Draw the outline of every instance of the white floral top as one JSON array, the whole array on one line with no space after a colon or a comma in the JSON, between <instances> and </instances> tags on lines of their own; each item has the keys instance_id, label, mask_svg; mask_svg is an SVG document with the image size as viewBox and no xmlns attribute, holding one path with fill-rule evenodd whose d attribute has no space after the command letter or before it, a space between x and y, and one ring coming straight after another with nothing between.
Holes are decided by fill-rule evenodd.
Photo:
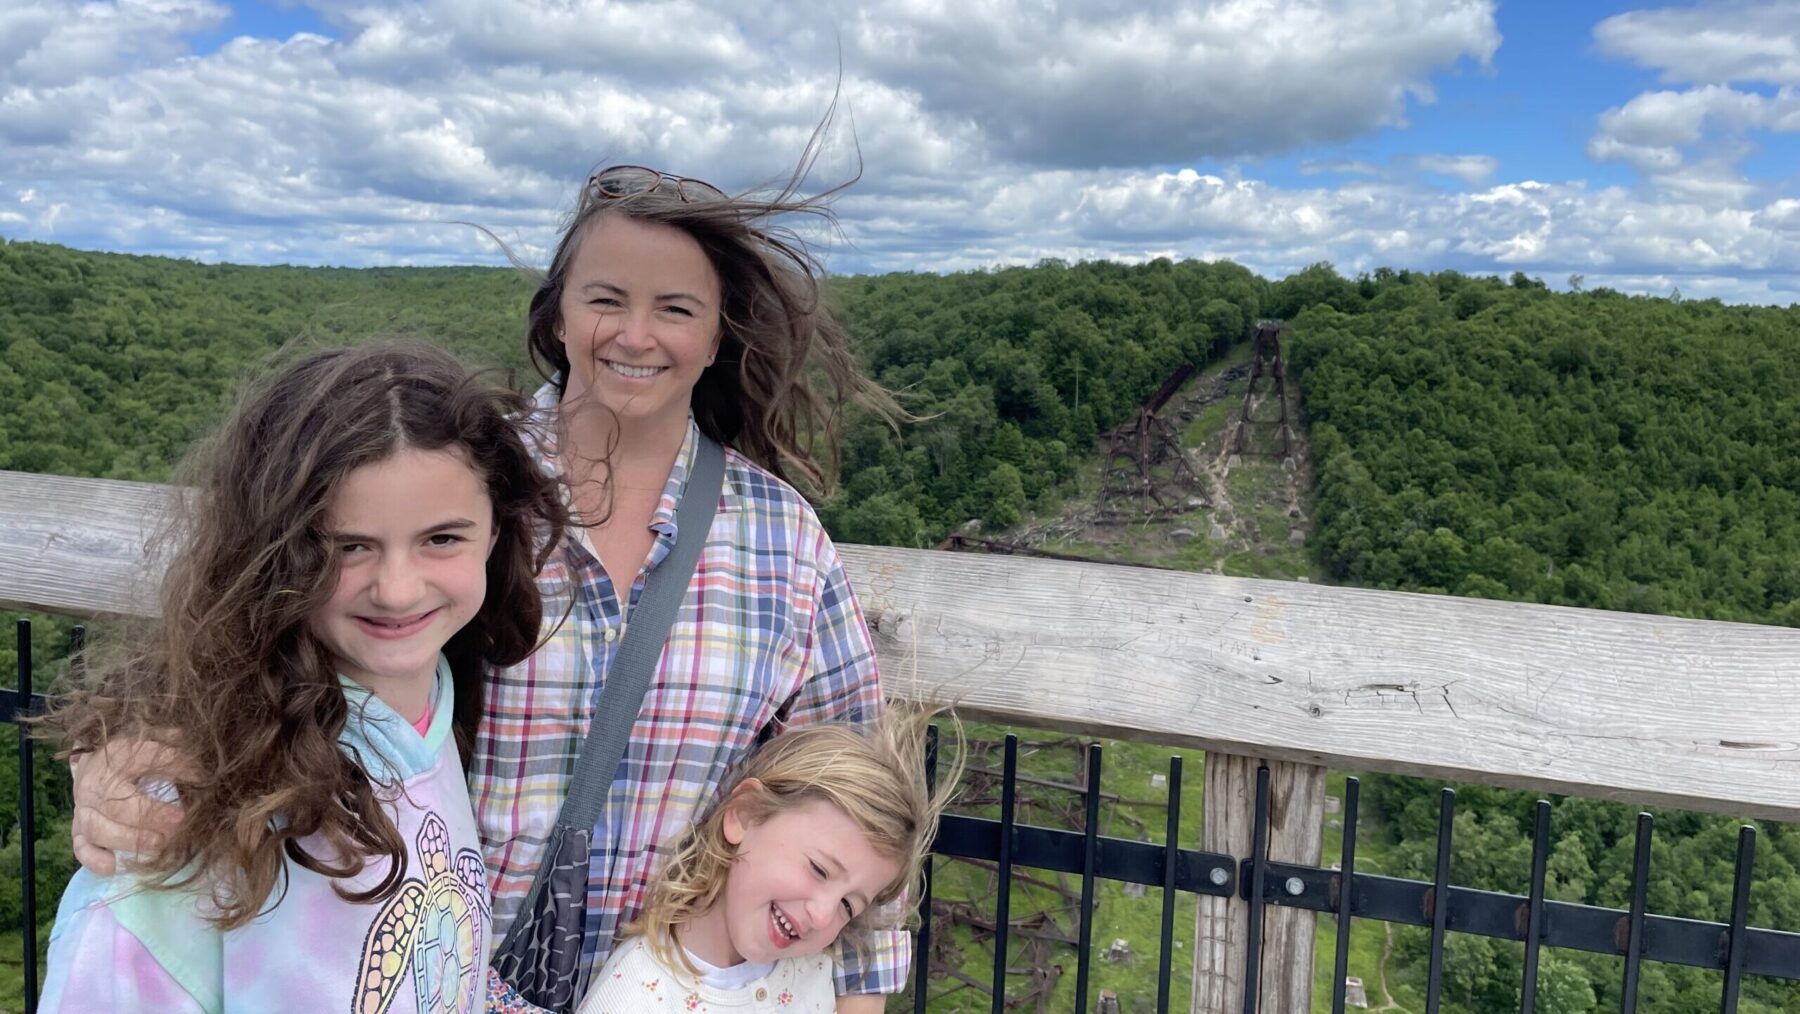
<instances>
[{"instance_id":1,"label":"white floral top","mask_svg":"<svg viewBox=\"0 0 1800 1014\"><path fill-rule=\"evenodd\" d=\"M663 967L641 935L619 944L610 954L603 968L593 976L589 991L578 1009L578 1014L645 1014L650 1011L680 1014L834 1014L837 1004L831 956L824 954L776 961L770 973L731 990L708 985L685 969Z\"/></svg>"}]
</instances>

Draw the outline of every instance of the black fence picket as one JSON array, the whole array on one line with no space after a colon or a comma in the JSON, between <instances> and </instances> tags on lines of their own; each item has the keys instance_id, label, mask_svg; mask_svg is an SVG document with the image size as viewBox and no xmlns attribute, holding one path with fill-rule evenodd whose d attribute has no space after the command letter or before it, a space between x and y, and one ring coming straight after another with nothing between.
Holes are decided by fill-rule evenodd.
<instances>
[{"instance_id":1,"label":"black fence picket","mask_svg":"<svg viewBox=\"0 0 1800 1014\"><path fill-rule=\"evenodd\" d=\"M1631 906L1626 911L1544 900L1545 869L1551 846L1551 806L1538 803L1531 877L1524 896L1458 887L1450 881L1454 792L1443 790L1435 880L1419 881L1357 872L1355 845L1360 795L1357 779L1347 779L1343 811L1344 844L1338 870L1268 860L1268 771L1258 769L1253 854L1245 858L1182 848L1178 840L1181 758L1170 759L1166 838L1159 844L1100 835L1101 748L1091 744L1086 755L1085 826L1079 831L1035 827L1016 820L1017 739L1007 737L999 819L945 815L933 848L937 856L992 861L999 875L991 988L992 1009L1005 1010L1011 884L1014 869L1074 874L1082 878L1076 1010L1096 1006L1088 993L1092 919L1097 880L1160 887L1163 892L1155 1009L1165 1013L1170 1002L1175 893L1238 899L1250 905L1243 1011L1255 1012L1261 957L1260 927L1264 905L1275 905L1330 914L1338 927L1331 1011L1345 1011L1348 936L1352 919L1430 928L1432 957L1427 1007L1435 1010L1440 992L1444 941L1451 932L1519 941L1526 945L1521 1012L1534 1011L1541 946L1621 956L1626 1009L1631 1010L1643 961L1714 969L1724 974L1720 1010L1736 1011L1743 977L1757 975L1800 982L1800 933L1748 927L1756 830L1746 825L1740 832L1729 924L1654 915L1645 911L1652 822L1646 814L1639 821ZM37 953L35 897L33 762L28 726L19 726L20 823L25 1010L36 1012ZM17 624L18 666L16 690L0 689L0 721L13 722L42 710L44 698L34 692L29 622ZM927 1009L932 926L922 918L915 945L914 1011ZM929 914L932 896L929 870L919 908ZM81 634L79 626L69 648L77 655ZM927 764L935 769L935 729Z\"/></svg>"},{"instance_id":2,"label":"black fence picket","mask_svg":"<svg viewBox=\"0 0 1800 1014\"><path fill-rule=\"evenodd\" d=\"M14 723L17 730L19 777L19 818L18 837L20 849L22 956L21 964L25 1013L35 1014L38 1006L37 913L35 851L35 765L29 726L19 723L21 718L40 713L45 703L44 697L34 692L34 671L30 621L21 617L16 624L16 684L13 690L0 689L0 721ZM76 626L67 649L72 657L77 657L83 644L84 627Z\"/></svg>"}]
</instances>

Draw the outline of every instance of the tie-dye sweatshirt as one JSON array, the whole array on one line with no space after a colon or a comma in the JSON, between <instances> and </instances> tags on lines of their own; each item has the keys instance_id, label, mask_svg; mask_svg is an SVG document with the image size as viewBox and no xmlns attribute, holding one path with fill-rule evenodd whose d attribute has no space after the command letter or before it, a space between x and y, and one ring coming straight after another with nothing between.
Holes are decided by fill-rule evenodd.
<instances>
[{"instance_id":1,"label":"tie-dye sweatshirt","mask_svg":"<svg viewBox=\"0 0 1800 1014\"><path fill-rule=\"evenodd\" d=\"M453 691L446 666L440 661L432 723L424 737L392 709L354 684L345 684L353 714L339 744L377 783L409 851L402 889L384 902L354 904L335 893L335 881L288 862L285 894L279 885L255 921L223 933L205 920L204 891L144 890L127 875L101 879L81 870L64 893L49 945L48 978L40 1009L50 1014L99 1011L144 1012L318 1011L352 1014L448 1014L481 1009L491 918L485 870L452 727ZM342 886L363 890L381 880L389 863L378 859ZM318 843L303 838L303 846L325 855Z\"/></svg>"}]
</instances>

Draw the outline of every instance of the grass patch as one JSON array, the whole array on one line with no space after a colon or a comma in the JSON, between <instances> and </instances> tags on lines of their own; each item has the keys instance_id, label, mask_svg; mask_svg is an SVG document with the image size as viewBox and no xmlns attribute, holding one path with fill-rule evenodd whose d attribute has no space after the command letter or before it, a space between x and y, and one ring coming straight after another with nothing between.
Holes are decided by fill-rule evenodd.
<instances>
[{"instance_id":1,"label":"grass patch","mask_svg":"<svg viewBox=\"0 0 1800 1014\"><path fill-rule=\"evenodd\" d=\"M1313 563L1302 550L1297 547L1290 550L1273 552L1260 549L1245 550L1227 556L1222 563L1222 573L1230 576L1290 580L1311 576Z\"/></svg>"},{"instance_id":2,"label":"grass patch","mask_svg":"<svg viewBox=\"0 0 1800 1014\"><path fill-rule=\"evenodd\" d=\"M1119 797L1102 802L1100 833L1112 837L1161 841L1166 823L1166 787L1154 785L1152 775L1166 775L1170 755L1183 755L1181 841L1190 847L1199 840L1204 774L1202 753L1098 739L1103 748L1102 791ZM1090 991L1113 990L1126 1010L1154 1009L1162 904L1161 891L1151 888L1133 897L1122 883L1100 881L1096 885ZM1082 777L1083 741L1047 732L1020 730L1018 821L1041 826L1064 826L1068 815L1081 813L1080 795L1068 788L1024 782L1024 777L1074 786ZM1042 912L1049 921L1043 928L1077 937L1080 876L1016 869L1010 904L1014 924ZM995 873L967 863L941 859L935 861L934 903L965 903L967 911L992 920ZM1176 904L1171 981L1171 1009L1186 1009L1190 998L1195 897L1184 893ZM969 977L985 983L992 977L993 961L987 934L961 927L947 930L941 919L934 933L949 940L948 960ZM944 975L929 983L927 1009L938 1014L989 1010L989 994ZM1077 958L1073 945L1046 944L1042 966L1062 966L1044 1010L1073 1011ZM966 727L971 768L1001 769L1004 728L973 723ZM966 795L955 811L997 819L998 803L972 800ZM1008 966L1018 970L1035 964L1017 936L1009 949ZM1102 958L1113 940L1127 940L1133 958L1121 964ZM1029 976L1009 975L1008 995L1018 996L1033 988ZM972 770L963 784L979 789L984 773ZM1026 876L1062 890L1027 883Z\"/></svg>"},{"instance_id":3,"label":"grass patch","mask_svg":"<svg viewBox=\"0 0 1800 1014\"><path fill-rule=\"evenodd\" d=\"M23 937L17 928L0 933L0 1014L25 1010L24 996ZM41 979L45 972L48 928L44 927L38 931L38 973Z\"/></svg>"},{"instance_id":4,"label":"grass patch","mask_svg":"<svg viewBox=\"0 0 1800 1014\"><path fill-rule=\"evenodd\" d=\"M1184 429L1182 438L1185 446L1200 447L1208 440L1225 429L1230 419L1240 406L1247 381L1238 381L1228 386L1226 393L1218 400L1204 407Z\"/></svg>"},{"instance_id":5,"label":"grass patch","mask_svg":"<svg viewBox=\"0 0 1800 1014\"><path fill-rule=\"evenodd\" d=\"M1210 521L1203 517L1190 525L1195 534L1191 540L1178 546L1163 562L1168 566L1178 569L1197 572L1213 570L1219 547L1209 538Z\"/></svg>"}]
</instances>

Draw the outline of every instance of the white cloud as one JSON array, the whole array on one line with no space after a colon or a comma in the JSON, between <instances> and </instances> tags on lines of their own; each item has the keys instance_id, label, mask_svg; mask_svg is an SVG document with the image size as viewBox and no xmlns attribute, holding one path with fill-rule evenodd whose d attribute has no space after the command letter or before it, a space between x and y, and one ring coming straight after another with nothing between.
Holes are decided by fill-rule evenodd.
<instances>
[{"instance_id":1,"label":"white cloud","mask_svg":"<svg viewBox=\"0 0 1800 1014\"><path fill-rule=\"evenodd\" d=\"M966 0L956 3L920 1L865 5L845 31L849 62L917 95L923 108L935 118L976 123L995 152L1012 160L1046 166L1125 165L1288 151L1308 143L1343 140L1404 119L1407 102L1433 99L1430 77L1467 59L1485 67L1501 41L1489 0L1406 0L1377 6L1343 0L1273 5L1245 0L1166 0L1126 6L1109 0Z\"/></svg>"},{"instance_id":2,"label":"white cloud","mask_svg":"<svg viewBox=\"0 0 1800 1014\"><path fill-rule=\"evenodd\" d=\"M221 25L229 15L228 8L211 0L118 0L112 3L70 3L57 0L15 0L0 13L0 84L27 83L39 86L66 84L90 75L115 73L131 67L162 62L187 52L181 36Z\"/></svg>"},{"instance_id":3,"label":"white cloud","mask_svg":"<svg viewBox=\"0 0 1800 1014\"><path fill-rule=\"evenodd\" d=\"M1656 91L1639 94L1623 106L1606 111L1598 118L1601 133L1628 145L1665 146L1689 145L1699 142L1709 128L1735 134L1751 127L1767 125L1776 113L1800 100L1792 96L1771 99L1719 85L1708 85L1684 91Z\"/></svg>"},{"instance_id":4,"label":"white cloud","mask_svg":"<svg viewBox=\"0 0 1800 1014\"><path fill-rule=\"evenodd\" d=\"M1471 193L1449 193L1400 181L1363 183L1332 189L1288 189L1249 179L1228 179L1187 170L1175 173L1035 172L1018 177L990 200L944 208L916 205L895 210L887 228L869 229L860 215L848 216L847 228L861 255L890 267L921 270L973 268L1002 263L1030 263L1053 249L1066 258L1140 259L1154 251L1175 250L1186 256L1227 257L1277 278L1318 260L1330 260L1346 273L1388 265L1485 273L1518 270L1552 279L1583 272L1593 285L1612 284L1626 291L1652 291L1599 280L1664 274L1671 277L1740 275L1743 298L1800 301L1800 206L1773 206L1764 217L1655 193L1533 181L1500 184ZM952 224L985 240L949 251L914 249L910 234L931 235Z\"/></svg>"},{"instance_id":5,"label":"white cloud","mask_svg":"<svg viewBox=\"0 0 1800 1014\"><path fill-rule=\"evenodd\" d=\"M1492 156L1482 155L1448 155L1434 154L1417 157L1416 165L1425 172L1456 177L1471 185L1479 185L1491 177L1498 170L1498 160Z\"/></svg>"},{"instance_id":6,"label":"white cloud","mask_svg":"<svg viewBox=\"0 0 1800 1014\"><path fill-rule=\"evenodd\" d=\"M1757 82L1776 84L1800 84L1800 6L1789 0L1745 0L1741 2L1705 3L1689 7L1633 11L1602 20L1593 31L1600 52L1659 70L1663 81L1700 83Z\"/></svg>"},{"instance_id":7,"label":"white cloud","mask_svg":"<svg viewBox=\"0 0 1800 1014\"><path fill-rule=\"evenodd\" d=\"M1625 57L1660 71L1663 81L1693 83L1689 88L1647 91L1600 115L1585 151L1594 160L1624 162L1644 173L1658 190L1714 203L1741 204L1756 197L1760 188L1743 177L1737 166L1755 149L1761 132L1800 132L1800 4L1746 2L1628 13L1602 21L1595 29L1596 44L1603 53Z\"/></svg>"},{"instance_id":8,"label":"white cloud","mask_svg":"<svg viewBox=\"0 0 1800 1014\"><path fill-rule=\"evenodd\" d=\"M1672 170L1680 166L1683 160L1682 154L1676 147L1629 144L1607 135L1598 134L1589 140L1586 149L1588 156L1597 161L1623 161L1646 173L1658 173Z\"/></svg>"},{"instance_id":9,"label":"white cloud","mask_svg":"<svg viewBox=\"0 0 1800 1014\"><path fill-rule=\"evenodd\" d=\"M1644 187L1591 189L1576 182L1505 180L1493 155L1461 152L1302 161L1298 185L1238 156L1300 150L1402 124L1411 105L1432 100L1434 75L1485 67L1499 43L1491 3L1204 0L886 0L842 7L843 106L817 181L834 184L857 168L848 125L853 118L864 178L838 202L846 244L826 251L835 270L941 270L1062 257L1226 256L1276 277L1323 259L1350 273L1383 265L1467 270L1645 279L1740 278L1745 299L1791 291L1800 272L1800 207L1760 191L1733 168L1748 133L1800 126L1795 97L1712 85L1649 93L1601 115L1590 153L1640 166L1653 177ZM0 82L0 184L20 198L0 220L5 235L216 260L357 264L497 262L492 244L458 220L493 227L524 257L542 262L575 186L598 161L647 161L735 189L784 178L837 87L839 43L817 8L774 0L432 1L404 6L317 0L328 34L238 39L198 56L182 40L219 26L223 9L203 0L35 1L0 15Z\"/></svg>"},{"instance_id":10,"label":"white cloud","mask_svg":"<svg viewBox=\"0 0 1800 1014\"><path fill-rule=\"evenodd\" d=\"M1316 175L1328 173L1367 176L1381 175L1382 169L1378 166L1365 160L1307 160L1300 163L1298 170L1302 175Z\"/></svg>"},{"instance_id":11,"label":"white cloud","mask_svg":"<svg viewBox=\"0 0 1800 1014\"><path fill-rule=\"evenodd\" d=\"M1778 232L1800 235L1800 199L1784 198L1773 202L1758 212L1754 220L1756 224L1763 228Z\"/></svg>"}]
</instances>

